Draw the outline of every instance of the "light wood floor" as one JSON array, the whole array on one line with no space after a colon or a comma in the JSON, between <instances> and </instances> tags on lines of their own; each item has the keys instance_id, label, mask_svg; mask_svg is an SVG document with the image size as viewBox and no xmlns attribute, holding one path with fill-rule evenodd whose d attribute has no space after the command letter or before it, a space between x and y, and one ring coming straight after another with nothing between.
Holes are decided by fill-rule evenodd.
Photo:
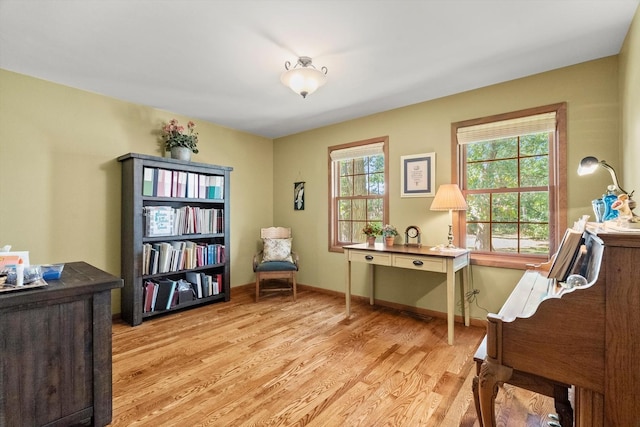
<instances>
[{"instance_id":1,"label":"light wood floor","mask_svg":"<svg viewBox=\"0 0 640 427\"><path fill-rule=\"evenodd\" d=\"M120 322L113 323L113 426L442 426L478 426L471 391L471 380L475 372L473 355L484 334L484 329L455 324L456 345L448 346L446 322L442 319L422 318L409 314L354 302L352 319L346 321L343 298L307 290L300 291L295 303L286 295L274 294L254 304L252 292L233 289L231 302L211 305L149 320L134 328ZM547 426L547 413L554 411L551 399L506 385L498 394L499 426Z\"/></svg>"}]
</instances>

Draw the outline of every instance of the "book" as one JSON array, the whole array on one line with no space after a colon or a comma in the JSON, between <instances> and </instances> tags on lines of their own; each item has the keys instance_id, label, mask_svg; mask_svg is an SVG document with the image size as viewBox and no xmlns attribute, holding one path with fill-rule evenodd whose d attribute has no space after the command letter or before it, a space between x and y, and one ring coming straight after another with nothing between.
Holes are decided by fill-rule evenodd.
<instances>
[{"instance_id":1,"label":"book","mask_svg":"<svg viewBox=\"0 0 640 427\"><path fill-rule=\"evenodd\" d=\"M186 272L185 275L186 280L192 284L194 288L194 292L196 296L196 298L202 298L203 296L203 291L200 273L196 272Z\"/></svg>"},{"instance_id":2,"label":"book","mask_svg":"<svg viewBox=\"0 0 640 427\"><path fill-rule=\"evenodd\" d=\"M177 292L176 290L177 286L177 282L169 279L166 279L172 281L169 297L167 302L166 307L167 310L173 307L177 304Z\"/></svg>"},{"instance_id":3,"label":"book","mask_svg":"<svg viewBox=\"0 0 640 427\"><path fill-rule=\"evenodd\" d=\"M207 275L204 273L200 273L200 281L202 285L202 293L203 297L206 297L211 296L211 285L210 287L211 280L211 276Z\"/></svg>"},{"instance_id":4,"label":"book","mask_svg":"<svg viewBox=\"0 0 640 427\"><path fill-rule=\"evenodd\" d=\"M187 175L186 198L198 198L199 185L198 180L198 175L193 172L188 172Z\"/></svg>"},{"instance_id":5,"label":"book","mask_svg":"<svg viewBox=\"0 0 640 427\"><path fill-rule=\"evenodd\" d=\"M166 310L171 307L170 306L172 295L172 290L175 286L175 281L168 279L162 279L158 281L158 289L155 306L155 311Z\"/></svg>"},{"instance_id":6,"label":"book","mask_svg":"<svg viewBox=\"0 0 640 427\"><path fill-rule=\"evenodd\" d=\"M156 186L157 173L157 169L149 167L144 167L143 171L143 196L155 196Z\"/></svg>"},{"instance_id":7,"label":"book","mask_svg":"<svg viewBox=\"0 0 640 427\"><path fill-rule=\"evenodd\" d=\"M145 237L166 236L172 235L174 231L174 209L170 206L144 206L145 228Z\"/></svg>"},{"instance_id":8,"label":"book","mask_svg":"<svg viewBox=\"0 0 640 427\"><path fill-rule=\"evenodd\" d=\"M207 192L206 185L207 187L207 176L205 175L198 175L198 198L202 198L202 199L206 198Z\"/></svg>"},{"instance_id":9,"label":"book","mask_svg":"<svg viewBox=\"0 0 640 427\"><path fill-rule=\"evenodd\" d=\"M178 184L176 197L181 198L185 198L186 196L187 180L187 172L181 171L177 171L178 177Z\"/></svg>"},{"instance_id":10,"label":"book","mask_svg":"<svg viewBox=\"0 0 640 427\"><path fill-rule=\"evenodd\" d=\"M153 282L149 281L145 283L144 302L144 307L143 312L149 312L153 311L154 305L154 297L156 294L156 287L157 285Z\"/></svg>"},{"instance_id":11,"label":"book","mask_svg":"<svg viewBox=\"0 0 640 427\"><path fill-rule=\"evenodd\" d=\"M578 231L570 228L566 230L555 257L549 271L548 277L555 279L559 282L564 282L570 273L584 239L582 231Z\"/></svg>"},{"instance_id":12,"label":"book","mask_svg":"<svg viewBox=\"0 0 640 427\"><path fill-rule=\"evenodd\" d=\"M178 171L172 171L171 178L171 197L179 197L178 194L178 175L179 175Z\"/></svg>"},{"instance_id":13,"label":"book","mask_svg":"<svg viewBox=\"0 0 640 427\"><path fill-rule=\"evenodd\" d=\"M172 170L158 169L158 178L156 184L156 195L159 197L171 197L172 183Z\"/></svg>"}]
</instances>

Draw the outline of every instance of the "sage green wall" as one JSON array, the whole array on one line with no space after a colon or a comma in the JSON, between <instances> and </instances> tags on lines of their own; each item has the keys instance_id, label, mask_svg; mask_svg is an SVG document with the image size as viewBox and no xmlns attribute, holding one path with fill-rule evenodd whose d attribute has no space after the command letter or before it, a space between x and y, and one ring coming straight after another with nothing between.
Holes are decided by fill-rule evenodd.
<instances>
[{"instance_id":1,"label":"sage green wall","mask_svg":"<svg viewBox=\"0 0 640 427\"><path fill-rule=\"evenodd\" d=\"M273 141L198 120L201 153L194 157L195 161L233 166L231 235L232 287L249 283L254 279L250 265L260 227L276 224L292 226L294 233L294 244L301 257L300 283L343 292L345 267L343 255L327 252L327 146L385 135L390 136L390 221L401 229L410 223L421 226L426 244L442 243L446 238L447 214L428 211L432 198L404 199L399 197L400 155L437 152L437 184L450 182L450 122L564 101L568 101L569 151L569 221L591 212L589 201L610 183L606 173L579 178L574 174L575 166L584 155L596 155L621 168L625 188L640 188L640 173L636 164L640 150L639 76L640 64L640 20L637 12L620 55L620 70L617 56L582 64L318 129ZM120 271L120 167L115 158L130 151L161 156L153 131L173 116L184 122L190 118L98 95L0 69L0 229L0 245L11 244L15 250L29 250L33 264L84 260L118 276ZM444 312L445 288L442 276L379 268L379 298ZM473 285L481 291L477 303L493 312L499 309L522 272L474 266L472 271ZM293 182L306 181L306 210L293 212ZM364 268L356 266L354 293L364 296ZM114 292L113 313L120 312L119 292ZM473 317L484 318L484 311L472 306ZM625 155L620 155L620 139Z\"/></svg>"},{"instance_id":2,"label":"sage green wall","mask_svg":"<svg viewBox=\"0 0 640 427\"><path fill-rule=\"evenodd\" d=\"M397 109L274 140L274 218L277 224L291 226L293 230L294 245L301 258L300 283L342 292L344 287L345 262L343 254L328 252L328 181L327 146L389 135L389 166L390 222L402 230L409 224L419 225L423 231L423 240L428 246L443 243L446 239L448 217L446 213L428 211L432 198L400 198L400 156L428 152L436 152L436 185L451 182L451 123L474 118L566 101L568 120L568 217L570 222L582 215L591 213L591 200L602 193L610 182L608 173L579 178L575 172L580 159L587 155L605 156L615 166L620 164L619 145L618 58L614 56L402 108ZM398 303L442 312L446 311L445 277L441 275L378 267L376 279L379 298ZM521 275L522 271L474 266L472 270L473 285L480 290L478 304L493 312L498 311ZM306 181L306 206L304 211L294 211L292 205L292 189L294 181ZM365 295L365 265L354 265L353 294ZM486 313L477 307L472 307L472 317L484 318ZM330 83L321 90L331 91Z\"/></svg>"},{"instance_id":3,"label":"sage green wall","mask_svg":"<svg viewBox=\"0 0 640 427\"><path fill-rule=\"evenodd\" d=\"M620 53L620 90L622 125L622 133L623 173L620 177L622 187L629 191L637 190L634 200L640 200L640 168L637 164L640 160L640 8L638 8Z\"/></svg>"},{"instance_id":4,"label":"sage green wall","mask_svg":"<svg viewBox=\"0 0 640 427\"><path fill-rule=\"evenodd\" d=\"M29 250L32 264L51 263L83 260L120 277L120 164L114 159L123 154L134 152L162 156L154 131L160 128L161 123L174 117L185 124L189 118L75 89L0 69L0 228L0 245L11 244L14 250ZM198 127L200 154L193 156L194 161L232 166L231 181L231 285L245 284L254 280L250 264L258 242L259 226L272 223L273 209L273 153L271 140L194 119ZM120 312L119 290L113 293L113 313Z\"/></svg>"}]
</instances>

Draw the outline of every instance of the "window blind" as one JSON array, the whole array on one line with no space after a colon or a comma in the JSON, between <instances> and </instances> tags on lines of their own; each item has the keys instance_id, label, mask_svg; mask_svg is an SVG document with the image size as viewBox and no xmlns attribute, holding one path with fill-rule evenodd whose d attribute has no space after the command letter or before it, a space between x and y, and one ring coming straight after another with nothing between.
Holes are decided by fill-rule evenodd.
<instances>
[{"instance_id":1,"label":"window blind","mask_svg":"<svg viewBox=\"0 0 640 427\"><path fill-rule=\"evenodd\" d=\"M337 161L350 159L369 156L382 155L384 154L383 147L384 149L384 142L377 142L369 144L358 146L335 150L330 153L332 161Z\"/></svg>"},{"instance_id":2,"label":"window blind","mask_svg":"<svg viewBox=\"0 0 640 427\"><path fill-rule=\"evenodd\" d=\"M465 144L488 141L543 132L553 132L556 128L556 112L550 112L541 114L506 120L464 127L458 128L457 133L458 144Z\"/></svg>"}]
</instances>

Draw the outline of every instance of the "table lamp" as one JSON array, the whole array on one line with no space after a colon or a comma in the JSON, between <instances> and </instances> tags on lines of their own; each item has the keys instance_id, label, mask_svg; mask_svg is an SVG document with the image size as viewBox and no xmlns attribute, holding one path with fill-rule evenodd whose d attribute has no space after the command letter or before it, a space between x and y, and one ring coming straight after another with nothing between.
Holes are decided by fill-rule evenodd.
<instances>
[{"instance_id":1,"label":"table lamp","mask_svg":"<svg viewBox=\"0 0 640 427\"><path fill-rule=\"evenodd\" d=\"M619 191L626 194L630 194L620 187L615 170L604 160L600 161L596 158L592 156L587 156L581 160L578 169L578 173L580 176L590 174L592 174L599 166L609 171L612 178L614 184Z\"/></svg>"},{"instance_id":2,"label":"table lamp","mask_svg":"<svg viewBox=\"0 0 640 427\"><path fill-rule=\"evenodd\" d=\"M629 199L628 204L631 211L636 207L636 202L631 199L634 192L629 193L620 186L616 173L613 167L608 164L604 159L600 161L596 158L592 156L587 156L582 159L578 168L578 175L582 176L594 173L598 167L602 167L610 173L614 185L618 191L628 195Z\"/></svg>"},{"instance_id":3,"label":"table lamp","mask_svg":"<svg viewBox=\"0 0 640 427\"><path fill-rule=\"evenodd\" d=\"M467 208L467 204L457 184L444 184L439 186L434 199L430 208L433 211L449 211L449 220L448 243L444 248L451 249L455 249L456 247L453 243L452 223L453 217L452 211L465 211Z\"/></svg>"}]
</instances>

